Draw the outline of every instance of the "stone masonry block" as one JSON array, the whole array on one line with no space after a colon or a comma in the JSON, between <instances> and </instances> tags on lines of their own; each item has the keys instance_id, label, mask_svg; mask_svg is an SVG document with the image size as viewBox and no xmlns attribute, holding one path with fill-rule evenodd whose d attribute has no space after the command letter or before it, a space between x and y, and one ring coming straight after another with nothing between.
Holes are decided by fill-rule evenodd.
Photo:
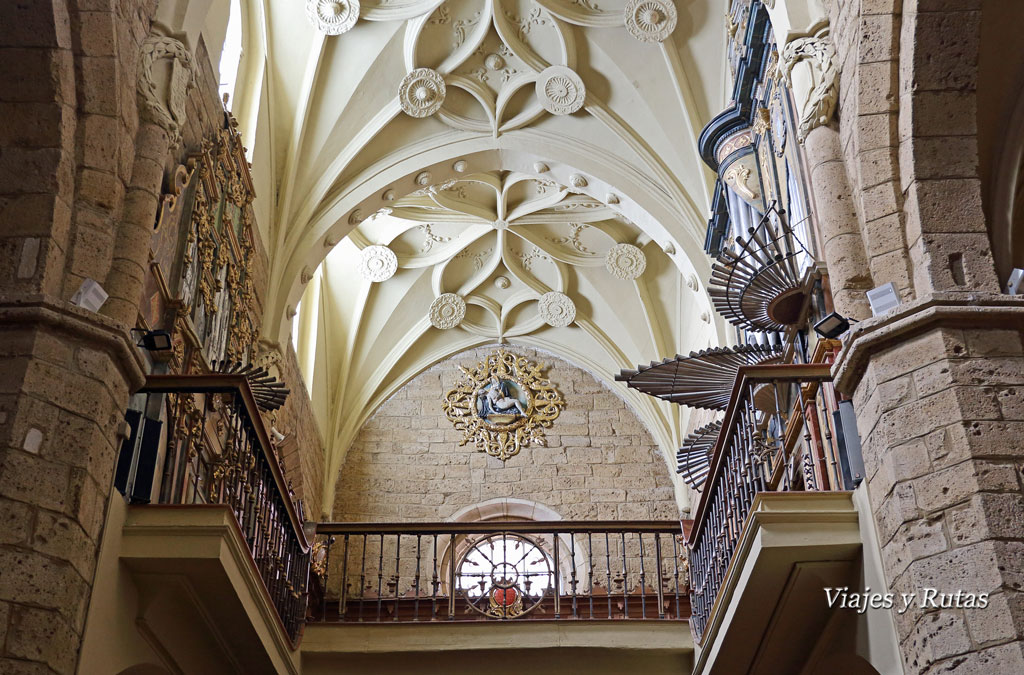
<instances>
[{"instance_id":1,"label":"stone masonry block","mask_svg":"<svg viewBox=\"0 0 1024 675\"><path fill-rule=\"evenodd\" d=\"M26 543L32 531L35 512L28 504L7 499L0 499L0 544L21 544Z\"/></svg>"},{"instance_id":2,"label":"stone masonry block","mask_svg":"<svg viewBox=\"0 0 1024 675\"><path fill-rule=\"evenodd\" d=\"M1015 625L1014 616L1008 601L1008 596L1005 592L990 595L988 605L985 609L964 610L968 628L975 643L984 646L1001 643L1019 637L1019 631L1024 629L1024 625Z\"/></svg>"},{"instance_id":3,"label":"stone masonry block","mask_svg":"<svg viewBox=\"0 0 1024 675\"><path fill-rule=\"evenodd\" d=\"M908 639L905 648L919 655L920 659L926 663L933 663L942 659L969 651L971 647L971 642L962 610L942 610L925 615L920 619ZM908 664L912 666L921 664Z\"/></svg>"},{"instance_id":4,"label":"stone masonry block","mask_svg":"<svg viewBox=\"0 0 1024 675\"><path fill-rule=\"evenodd\" d=\"M947 550L948 546L941 516L935 516L911 521L900 526L889 544L884 547L882 552L888 574L893 577L901 575L913 561Z\"/></svg>"},{"instance_id":5,"label":"stone masonry block","mask_svg":"<svg viewBox=\"0 0 1024 675\"><path fill-rule=\"evenodd\" d=\"M12 656L46 663L58 673L72 675L75 667L79 637L65 618L52 611L30 607L18 607L12 613L7 645L7 653Z\"/></svg>"},{"instance_id":6,"label":"stone masonry block","mask_svg":"<svg viewBox=\"0 0 1024 675\"><path fill-rule=\"evenodd\" d=\"M919 588L937 588L941 592L961 590L976 593L992 593L998 590L1003 582L1002 576L997 568L998 557L994 542L986 541L945 551L924 559L913 562L909 569L912 582Z\"/></svg>"},{"instance_id":7,"label":"stone masonry block","mask_svg":"<svg viewBox=\"0 0 1024 675\"><path fill-rule=\"evenodd\" d=\"M462 437L444 416L437 397L409 396L429 386L442 390L460 376L456 364L482 357L486 348L443 362L412 381L383 404L358 434L342 468L333 516L337 519L403 520L440 520L459 509L493 498L517 497L545 504L567 518L616 517L621 508L649 519L657 506L660 517L677 518L673 486L664 460L655 452L653 439L625 402L584 371L544 355L532 359L551 364L549 378L564 394L568 405L546 434L547 445L526 447L506 463L470 448L457 446ZM438 434L438 440L430 443L431 434Z\"/></svg>"},{"instance_id":8,"label":"stone masonry block","mask_svg":"<svg viewBox=\"0 0 1024 675\"><path fill-rule=\"evenodd\" d=\"M981 650L951 658L931 668L921 671L926 675L994 675L1016 675L1024 671L1024 651L1022 651L1022 643L1018 641Z\"/></svg>"}]
</instances>

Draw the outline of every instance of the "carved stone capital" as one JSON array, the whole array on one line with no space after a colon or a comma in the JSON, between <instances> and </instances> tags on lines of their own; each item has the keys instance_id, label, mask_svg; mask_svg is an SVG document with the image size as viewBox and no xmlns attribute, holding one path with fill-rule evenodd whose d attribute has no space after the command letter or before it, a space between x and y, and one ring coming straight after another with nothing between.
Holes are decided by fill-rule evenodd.
<instances>
[{"instance_id":1,"label":"carved stone capital","mask_svg":"<svg viewBox=\"0 0 1024 675\"><path fill-rule=\"evenodd\" d=\"M789 42L782 51L781 60L784 74L794 92L800 115L797 132L799 140L803 142L809 132L828 123L834 114L838 101L839 77L835 48L826 25L813 35L795 39ZM794 70L800 63L807 66L805 81L797 82L794 78Z\"/></svg>"},{"instance_id":2,"label":"carved stone capital","mask_svg":"<svg viewBox=\"0 0 1024 675\"><path fill-rule=\"evenodd\" d=\"M163 128L167 133L172 147L178 146L181 139L181 132L185 122L186 102L188 92L194 84L195 65L193 57L183 43L171 37L152 35L142 41L137 94L141 117Z\"/></svg>"},{"instance_id":3,"label":"carved stone capital","mask_svg":"<svg viewBox=\"0 0 1024 675\"><path fill-rule=\"evenodd\" d=\"M846 338L832 368L836 390L852 395L857 388L871 359L885 350L930 330L942 327L1005 330L1024 330L1024 297L990 293L962 293L942 292L904 303L883 315L870 318L855 324Z\"/></svg>"}]
</instances>

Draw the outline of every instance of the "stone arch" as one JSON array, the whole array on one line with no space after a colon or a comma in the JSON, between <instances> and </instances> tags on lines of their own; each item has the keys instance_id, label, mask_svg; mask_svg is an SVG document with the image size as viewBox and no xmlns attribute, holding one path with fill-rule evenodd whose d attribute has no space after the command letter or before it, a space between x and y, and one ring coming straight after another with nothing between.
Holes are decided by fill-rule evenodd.
<instances>
[{"instance_id":1,"label":"stone arch","mask_svg":"<svg viewBox=\"0 0 1024 675\"><path fill-rule=\"evenodd\" d=\"M1024 53L1013 31L1024 19L1024 7L1018 3L985 3L982 18L978 84L978 155L984 205L989 224L998 279L1003 283L1013 267L1024 267L1024 135L1024 96L1020 93L1024 84Z\"/></svg>"},{"instance_id":2,"label":"stone arch","mask_svg":"<svg viewBox=\"0 0 1024 675\"><path fill-rule=\"evenodd\" d=\"M517 498L495 498L476 504L468 505L458 510L445 520L452 522L470 522L492 520L529 520L542 521L561 520L563 516L554 509L540 502Z\"/></svg>"},{"instance_id":3,"label":"stone arch","mask_svg":"<svg viewBox=\"0 0 1024 675\"><path fill-rule=\"evenodd\" d=\"M934 7L925 0L904 2L899 58L900 179L905 198L905 233L913 274L913 283L917 296L944 291L998 291L998 286L992 261L992 250L982 204L982 190L978 169L977 119L982 8Z\"/></svg>"}]
</instances>

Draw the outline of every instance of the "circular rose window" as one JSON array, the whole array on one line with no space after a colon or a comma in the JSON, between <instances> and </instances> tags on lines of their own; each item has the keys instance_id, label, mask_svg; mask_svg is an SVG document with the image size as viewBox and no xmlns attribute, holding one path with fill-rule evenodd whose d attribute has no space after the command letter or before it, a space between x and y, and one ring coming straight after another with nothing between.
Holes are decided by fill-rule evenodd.
<instances>
[{"instance_id":1,"label":"circular rose window","mask_svg":"<svg viewBox=\"0 0 1024 675\"><path fill-rule=\"evenodd\" d=\"M456 571L456 586L475 610L491 618L510 619L524 615L537 607L545 596L553 592L554 582L554 568L550 557L534 540L521 535L502 533L487 536L477 540L463 556Z\"/></svg>"}]
</instances>

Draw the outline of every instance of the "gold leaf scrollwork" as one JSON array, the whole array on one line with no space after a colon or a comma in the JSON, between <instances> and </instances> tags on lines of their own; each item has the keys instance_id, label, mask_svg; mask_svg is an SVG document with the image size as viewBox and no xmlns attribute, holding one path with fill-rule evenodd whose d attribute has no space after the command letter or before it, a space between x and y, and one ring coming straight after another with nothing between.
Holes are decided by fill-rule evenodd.
<instances>
[{"instance_id":1,"label":"gold leaf scrollwork","mask_svg":"<svg viewBox=\"0 0 1024 675\"><path fill-rule=\"evenodd\" d=\"M523 447L545 445L545 429L550 428L565 406L564 400L553 384L542 375L543 366L532 362L526 358L500 349L491 353L473 369L460 366L463 376L444 396L442 408L454 428L464 434L460 445L474 444L478 450L505 461L519 453Z\"/></svg>"},{"instance_id":2,"label":"gold leaf scrollwork","mask_svg":"<svg viewBox=\"0 0 1024 675\"><path fill-rule=\"evenodd\" d=\"M322 579L327 575L328 548L330 542L323 540L317 540L312 545L310 560L313 571Z\"/></svg>"}]
</instances>

